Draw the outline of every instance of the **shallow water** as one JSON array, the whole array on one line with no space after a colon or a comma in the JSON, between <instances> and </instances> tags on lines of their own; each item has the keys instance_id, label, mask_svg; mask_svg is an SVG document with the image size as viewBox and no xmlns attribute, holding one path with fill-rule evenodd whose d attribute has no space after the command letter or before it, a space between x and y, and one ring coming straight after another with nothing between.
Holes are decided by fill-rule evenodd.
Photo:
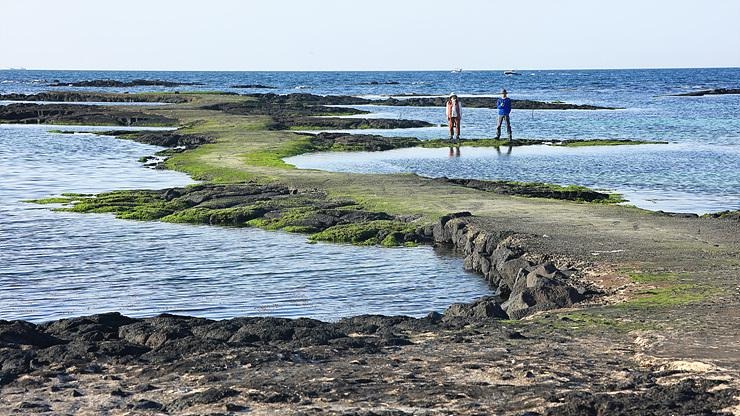
<instances>
[{"instance_id":1,"label":"shallow water","mask_svg":"<svg viewBox=\"0 0 740 416\"><path fill-rule=\"evenodd\" d=\"M473 178L527 180L591 186L624 193L632 203L645 208L698 213L738 208L740 128L740 94L697 97L672 97L668 94L707 89L740 87L740 68L694 69L529 71L520 69L521 76L505 76L502 71L465 71L458 73L442 71L370 72L118 72L96 71L0 71L0 92L36 92L54 89L45 85L52 80L64 82L98 79L130 80L143 78L187 82L203 82L203 86L111 88L70 88L76 90L122 92L154 91L225 90L241 93L299 93L353 95L377 98L407 94L441 95L455 91L460 97L463 107L462 137L471 139L495 137L496 113L489 109L465 108L465 95L492 96L505 87L514 99L528 99L619 107L624 109L611 111L552 110L544 111L513 110L512 120L515 137L537 139L634 139L668 141L671 145L662 147L612 148L605 150L560 150L554 153L516 149L507 163L493 163L487 157L470 157L489 154L483 150L463 150L461 161L445 160L445 153L430 155L422 152L403 156L398 161L392 152L370 167L367 156L333 155L357 162L359 166L340 165L333 159L322 165L310 164L315 168L370 172L404 171L433 176L468 176ZM361 106L377 114L359 116L415 119L426 120L438 126L446 122L442 108ZM410 136L426 139L447 137L445 126L418 129L349 131L390 136ZM236 84L261 84L277 87L269 90L230 88Z\"/></svg>"},{"instance_id":2,"label":"shallow water","mask_svg":"<svg viewBox=\"0 0 740 416\"><path fill-rule=\"evenodd\" d=\"M631 204L650 210L703 213L740 208L740 174L740 148L734 146L684 144L662 145L606 146L574 148L545 146L536 146L489 148L463 147L459 149L459 155L446 148L436 149L413 148L379 152L328 152L303 155L284 159L289 163L303 169L318 169L341 172L372 173L414 173L429 177L472 178L565 184L577 184L622 193Z\"/></svg>"},{"instance_id":3,"label":"shallow water","mask_svg":"<svg viewBox=\"0 0 740 416\"><path fill-rule=\"evenodd\" d=\"M740 145L740 96L683 97L664 97L656 99L649 107L614 110L513 110L511 116L513 133L516 138L552 140L581 139L633 139L709 145ZM423 120L434 124L439 127L412 129L397 129L327 130L339 132L358 133L426 139L447 138L448 134L444 109L431 107L401 107L366 105L362 106L342 106L371 111L371 114L350 116L358 118L396 118ZM461 136L466 139L493 138L496 134L497 114L495 109L475 108L463 108ZM678 100L694 101L690 107L673 107ZM506 136L505 125L501 133Z\"/></svg>"},{"instance_id":4,"label":"shallow water","mask_svg":"<svg viewBox=\"0 0 740 416\"><path fill-rule=\"evenodd\" d=\"M193 183L184 173L145 169L136 160L160 148L93 134L48 134L54 126L0 126L0 164L4 180L0 189L0 244L3 262L0 268L0 319L27 319L35 322L114 310L133 316L147 316L167 312L214 318L254 315L293 317L304 316L330 320L362 313L404 314L418 316L490 293L482 278L462 271L462 259L439 255L428 247L392 249L325 244L308 244L304 236L262 231L249 228L227 228L118 220L107 214L80 214L51 212L48 207L20 202L26 199L49 197L65 192L91 193L117 189L156 189ZM95 127L87 130L107 130L111 127Z\"/></svg>"}]
</instances>

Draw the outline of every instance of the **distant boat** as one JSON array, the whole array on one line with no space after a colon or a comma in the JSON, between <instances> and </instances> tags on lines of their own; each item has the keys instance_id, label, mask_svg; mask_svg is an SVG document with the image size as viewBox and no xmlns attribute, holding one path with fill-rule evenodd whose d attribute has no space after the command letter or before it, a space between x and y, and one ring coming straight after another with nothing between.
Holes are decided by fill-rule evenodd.
<instances>
[{"instance_id":1,"label":"distant boat","mask_svg":"<svg viewBox=\"0 0 740 416\"><path fill-rule=\"evenodd\" d=\"M452 70L451 69L451 73L461 73L463 71L462 68L456 68Z\"/></svg>"},{"instance_id":2,"label":"distant boat","mask_svg":"<svg viewBox=\"0 0 740 416\"><path fill-rule=\"evenodd\" d=\"M508 70L504 72L504 75L521 75L521 74L513 70Z\"/></svg>"}]
</instances>

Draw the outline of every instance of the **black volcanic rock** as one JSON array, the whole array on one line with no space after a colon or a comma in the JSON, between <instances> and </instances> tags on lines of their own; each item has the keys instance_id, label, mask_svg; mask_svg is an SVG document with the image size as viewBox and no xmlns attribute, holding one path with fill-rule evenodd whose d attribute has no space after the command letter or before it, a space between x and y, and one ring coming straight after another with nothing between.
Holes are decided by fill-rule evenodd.
<instances>
[{"instance_id":1,"label":"black volcanic rock","mask_svg":"<svg viewBox=\"0 0 740 416\"><path fill-rule=\"evenodd\" d=\"M278 87L259 84L239 84L237 85L232 85L231 88L256 89L278 89L276 88Z\"/></svg>"},{"instance_id":2,"label":"black volcanic rock","mask_svg":"<svg viewBox=\"0 0 740 416\"><path fill-rule=\"evenodd\" d=\"M671 94L671 96L694 96L717 95L740 94L740 88L718 88L714 89L702 90L690 92L675 94Z\"/></svg>"},{"instance_id":3,"label":"black volcanic rock","mask_svg":"<svg viewBox=\"0 0 740 416\"><path fill-rule=\"evenodd\" d=\"M74 91L49 91L35 94L20 94L16 93L6 94L0 94L0 101L41 101L64 102L141 102L164 103L183 103L189 100L182 96L171 94L158 94L154 93L140 94L117 94L90 92Z\"/></svg>"},{"instance_id":4,"label":"black volcanic rock","mask_svg":"<svg viewBox=\"0 0 740 416\"><path fill-rule=\"evenodd\" d=\"M19 103L0 107L0 122L24 124L51 124L55 123L66 124L134 126L149 125L173 125L177 120L157 115L149 114L139 110L119 107L115 108L101 106L65 104L33 104Z\"/></svg>"}]
</instances>

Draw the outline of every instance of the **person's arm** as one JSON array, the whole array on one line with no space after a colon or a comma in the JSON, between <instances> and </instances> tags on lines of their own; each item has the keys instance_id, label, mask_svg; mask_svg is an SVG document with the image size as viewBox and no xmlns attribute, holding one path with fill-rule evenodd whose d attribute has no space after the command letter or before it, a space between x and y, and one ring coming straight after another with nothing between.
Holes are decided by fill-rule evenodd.
<instances>
[{"instance_id":1,"label":"person's arm","mask_svg":"<svg viewBox=\"0 0 740 416\"><path fill-rule=\"evenodd\" d=\"M458 116L461 121L462 118L462 105L460 101L458 101Z\"/></svg>"}]
</instances>

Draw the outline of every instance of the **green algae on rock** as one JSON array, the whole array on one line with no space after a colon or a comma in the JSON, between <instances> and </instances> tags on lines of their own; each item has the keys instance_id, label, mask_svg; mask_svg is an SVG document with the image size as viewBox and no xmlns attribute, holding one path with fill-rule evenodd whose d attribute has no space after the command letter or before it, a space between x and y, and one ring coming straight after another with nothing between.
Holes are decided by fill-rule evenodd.
<instances>
[{"instance_id":1,"label":"green algae on rock","mask_svg":"<svg viewBox=\"0 0 740 416\"><path fill-rule=\"evenodd\" d=\"M625 201L619 194L598 192L586 187L574 185L565 186L535 182L533 183L510 181L493 181L469 179L459 179L439 178L435 181L454 184L466 187L499 194L568 200L578 202L607 203L619 203Z\"/></svg>"},{"instance_id":2,"label":"green algae on rock","mask_svg":"<svg viewBox=\"0 0 740 416\"><path fill-rule=\"evenodd\" d=\"M122 219L141 220L158 220L166 222L245 227L249 226L272 230L309 234L312 241L326 241L366 245L400 246L417 244L424 240L414 231L421 225L408 218L399 218L385 213L363 210L361 206L350 200L331 199L321 192L302 192L279 185L251 184L214 185L196 185L184 188L173 188L159 191L143 190L114 191L93 196L69 196L30 201L40 203L62 203L68 205L55 210L82 213L111 213Z\"/></svg>"}]
</instances>

